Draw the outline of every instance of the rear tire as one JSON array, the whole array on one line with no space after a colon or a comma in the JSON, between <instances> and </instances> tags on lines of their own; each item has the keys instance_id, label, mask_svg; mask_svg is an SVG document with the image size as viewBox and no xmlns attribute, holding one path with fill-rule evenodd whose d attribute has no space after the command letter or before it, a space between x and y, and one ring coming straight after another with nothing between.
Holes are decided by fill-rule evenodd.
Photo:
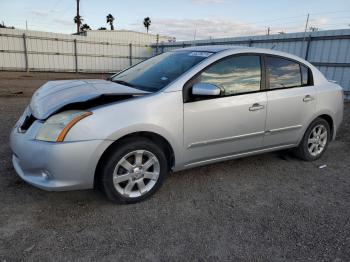
<instances>
[{"instance_id":1,"label":"rear tire","mask_svg":"<svg viewBox=\"0 0 350 262\"><path fill-rule=\"evenodd\" d=\"M105 160L101 170L101 185L103 190L111 201L124 204L140 202L146 199L156 192L163 182L168 172L168 163L166 155L160 147L150 140L146 138L137 138L133 137L124 139L115 145L115 150L111 151Z\"/></svg>"},{"instance_id":2,"label":"rear tire","mask_svg":"<svg viewBox=\"0 0 350 262\"><path fill-rule=\"evenodd\" d=\"M307 161L313 161L319 159L327 149L329 142L331 138L330 134L330 128L328 122L322 118L316 118L310 125L306 131L298 147L294 150L294 154L301 159Z\"/></svg>"}]
</instances>

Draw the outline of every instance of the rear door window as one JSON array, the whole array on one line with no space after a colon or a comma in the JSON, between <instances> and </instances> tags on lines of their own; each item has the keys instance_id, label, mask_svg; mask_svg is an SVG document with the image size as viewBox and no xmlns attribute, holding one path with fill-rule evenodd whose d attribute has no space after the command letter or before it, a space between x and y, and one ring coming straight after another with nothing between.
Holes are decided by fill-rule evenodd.
<instances>
[{"instance_id":1,"label":"rear door window","mask_svg":"<svg viewBox=\"0 0 350 262\"><path fill-rule=\"evenodd\" d=\"M301 71L299 63L294 62L290 60L277 57L272 57L268 56L266 60L267 73L269 84L269 88L272 89L288 88L295 87L300 87L302 84L302 80Z\"/></svg>"}]
</instances>

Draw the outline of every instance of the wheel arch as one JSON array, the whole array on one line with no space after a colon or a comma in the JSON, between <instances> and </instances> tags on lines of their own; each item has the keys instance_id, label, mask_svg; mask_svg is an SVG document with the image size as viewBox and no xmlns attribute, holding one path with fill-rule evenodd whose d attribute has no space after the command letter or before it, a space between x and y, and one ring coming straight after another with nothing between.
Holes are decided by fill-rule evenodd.
<instances>
[{"instance_id":1,"label":"wheel arch","mask_svg":"<svg viewBox=\"0 0 350 262\"><path fill-rule=\"evenodd\" d=\"M326 120L329 125L331 133L330 136L332 139L333 141L334 137L334 130L335 132L334 127L334 121L332 117L328 114L322 114L320 115L316 118L320 118Z\"/></svg>"},{"instance_id":2,"label":"wheel arch","mask_svg":"<svg viewBox=\"0 0 350 262\"><path fill-rule=\"evenodd\" d=\"M161 147L164 151L167 157L169 168L170 169L174 168L175 162L175 154L173 148L167 139L160 135L156 133L148 131L137 131L139 132L134 132L123 136L116 140L111 144L107 147L107 148L102 154L97 164L94 175L94 187L98 186L100 176L101 172L101 168L103 167L104 162L112 151L124 140L128 138L136 137L137 138L145 138L150 140L156 144L161 146Z\"/></svg>"}]
</instances>

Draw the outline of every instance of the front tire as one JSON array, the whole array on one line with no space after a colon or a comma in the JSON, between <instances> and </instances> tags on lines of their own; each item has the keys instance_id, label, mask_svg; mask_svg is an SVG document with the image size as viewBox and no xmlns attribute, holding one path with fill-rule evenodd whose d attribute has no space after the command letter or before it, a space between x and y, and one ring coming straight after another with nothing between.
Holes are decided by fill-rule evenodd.
<instances>
[{"instance_id":1,"label":"front tire","mask_svg":"<svg viewBox=\"0 0 350 262\"><path fill-rule=\"evenodd\" d=\"M327 121L321 118L316 118L310 125L306 131L303 138L298 147L294 151L297 157L301 158L302 160L309 161L313 161L319 159L327 149L331 136L330 129L329 125Z\"/></svg>"},{"instance_id":2,"label":"front tire","mask_svg":"<svg viewBox=\"0 0 350 262\"><path fill-rule=\"evenodd\" d=\"M168 172L168 163L166 155L160 147L147 138L134 138L125 139L115 145L115 150L112 151L107 158L102 168L102 177L101 175L102 189L110 200L117 203L135 203L144 200L154 194L161 185Z\"/></svg>"}]
</instances>

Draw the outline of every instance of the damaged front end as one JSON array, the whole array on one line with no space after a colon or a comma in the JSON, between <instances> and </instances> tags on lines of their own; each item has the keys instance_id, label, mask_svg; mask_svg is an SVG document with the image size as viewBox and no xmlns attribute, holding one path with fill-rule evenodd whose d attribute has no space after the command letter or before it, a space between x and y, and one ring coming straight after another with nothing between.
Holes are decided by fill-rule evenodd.
<instances>
[{"instance_id":1,"label":"damaged front end","mask_svg":"<svg viewBox=\"0 0 350 262\"><path fill-rule=\"evenodd\" d=\"M149 93L147 92L112 82L103 80L75 80L71 81L54 81L46 83L33 94L30 104L25 111L18 124L18 131L22 133L27 131L36 120L44 121L54 115L65 111L80 110L87 110L98 106L105 105L125 100L131 99L135 97L142 96Z\"/></svg>"},{"instance_id":2,"label":"damaged front end","mask_svg":"<svg viewBox=\"0 0 350 262\"><path fill-rule=\"evenodd\" d=\"M132 95L128 94L122 95L115 95L109 94L111 95L101 95L101 96L84 101L71 103L63 106L55 111L49 114L48 114L46 118L36 118L32 111L31 110L30 105L28 108L25 113L25 117L22 123L19 127L19 132L26 132L33 123L34 121L39 120L44 121L51 116L55 114L57 114L64 111L73 110L86 110L97 106L104 105L133 98L134 97L138 95Z\"/></svg>"}]
</instances>

